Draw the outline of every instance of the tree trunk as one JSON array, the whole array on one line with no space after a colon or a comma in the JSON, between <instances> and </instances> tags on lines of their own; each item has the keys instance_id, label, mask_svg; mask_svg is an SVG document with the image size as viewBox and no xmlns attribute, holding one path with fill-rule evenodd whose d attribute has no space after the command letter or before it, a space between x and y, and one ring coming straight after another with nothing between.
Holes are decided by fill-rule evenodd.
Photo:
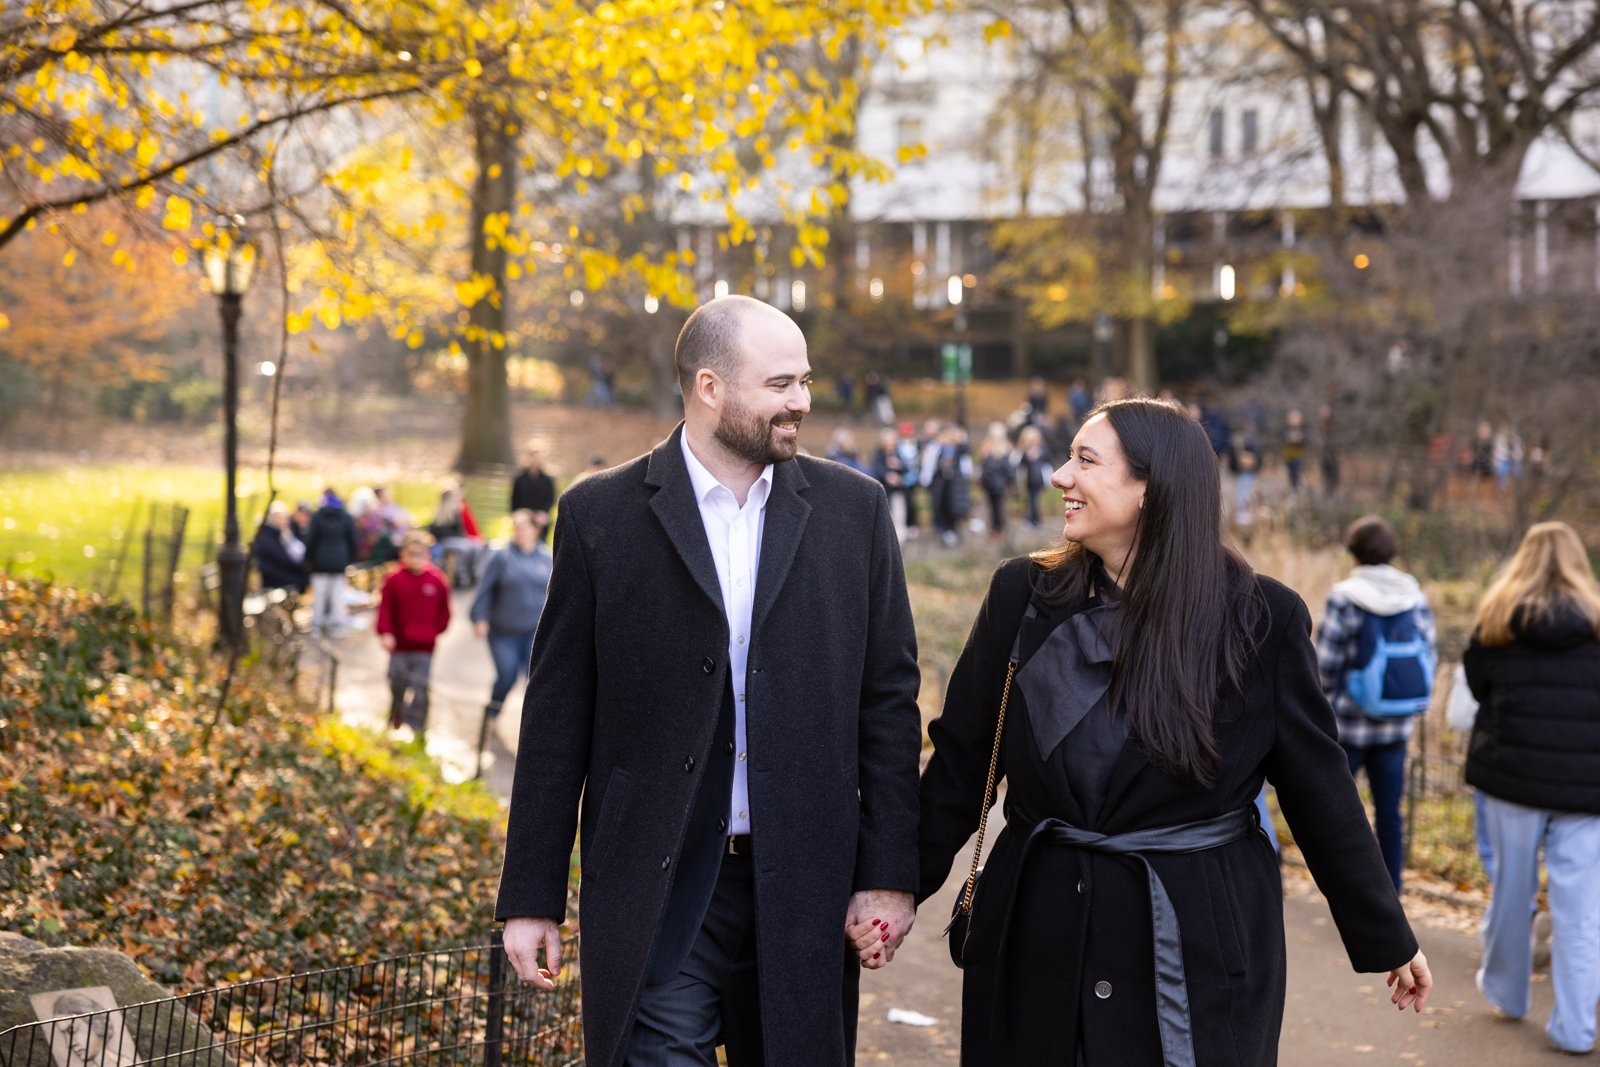
<instances>
[{"instance_id":1,"label":"tree trunk","mask_svg":"<svg viewBox=\"0 0 1600 1067\"><path fill-rule=\"evenodd\" d=\"M659 313L649 317L646 350L650 370L652 412L657 418L675 420L682 417L682 400L678 391L676 367L674 354L677 330L682 324L682 317L671 314L664 305Z\"/></svg>"},{"instance_id":2,"label":"tree trunk","mask_svg":"<svg viewBox=\"0 0 1600 1067\"><path fill-rule=\"evenodd\" d=\"M1149 292L1153 284L1153 220L1150 205L1150 189L1130 189L1131 196L1126 196L1122 225L1129 283L1140 286L1143 292ZM1128 318L1125 330L1127 375L1134 389L1141 394L1154 395L1159 387L1159 377L1155 357L1153 320L1150 315L1135 313Z\"/></svg>"},{"instance_id":3,"label":"tree trunk","mask_svg":"<svg viewBox=\"0 0 1600 1067\"><path fill-rule=\"evenodd\" d=\"M474 154L477 172L473 185L470 218L471 266L473 280L486 279L492 285L470 308L464 348L468 361L467 385L457 468L464 471L508 465L513 462L510 422L510 403L504 340L507 315L506 277L507 253L501 241L489 242L485 222L498 215L510 222L515 206L517 126L515 118L489 105L473 112Z\"/></svg>"}]
</instances>

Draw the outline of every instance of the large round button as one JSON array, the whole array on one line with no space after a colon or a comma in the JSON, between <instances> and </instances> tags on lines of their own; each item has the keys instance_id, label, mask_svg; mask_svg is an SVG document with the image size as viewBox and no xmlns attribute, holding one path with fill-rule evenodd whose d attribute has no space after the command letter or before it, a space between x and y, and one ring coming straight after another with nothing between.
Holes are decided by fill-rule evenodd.
<instances>
[{"instance_id":1,"label":"large round button","mask_svg":"<svg viewBox=\"0 0 1600 1067\"><path fill-rule=\"evenodd\" d=\"M709 657L705 657L702 662L702 668L705 673L710 674L714 672L715 668L715 662Z\"/></svg>"},{"instance_id":2,"label":"large round button","mask_svg":"<svg viewBox=\"0 0 1600 1067\"><path fill-rule=\"evenodd\" d=\"M686 772L692 772L694 768L695 762L692 756L686 757L684 768Z\"/></svg>"},{"instance_id":3,"label":"large round button","mask_svg":"<svg viewBox=\"0 0 1600 1067\"><path fill-rule=\"evenodd\" d=\"M1087 893L1087 884L1085 879L1080 878L1076 885L1077 891L1080 895Z\"/></svg>"},{"instance_id":4,"label":"large round button","mask_svg":"<svg viewBox=\"0 0 1600 1067\"><path fill-rule=\"evenodd\" d=\"M661 867L664 871L668 868L670 863L670 856L667 856L662 859ZM1110 995L1108 991L1106 995ZM1106 983L1100 983L1103 985ZM1106 988L1109 990L1109 986Z\"/></svg>"},{"instance_id":5,"label":"large round button","mask_svg":"<svg viewBox=\"0 0 1600 1067\"><path fill-rule=\"evenodd\" d=\"M727 829L727 822L725 818L718 818L717 823L717 828L719 833L725 833Z\"/></svg>"},{"instance_id":6,"label":"large round button","mask_svg":"<svg viewBox=\"0 0 1600 1067\"><path fill-rule=\"evenodd\" d=\"M1097 998L1104 1000L1109 998L1112 994L1112 985L1107 981L1102 980L1096 983L1094 987L1094 992Z\"/></svg>"}]
</instances>

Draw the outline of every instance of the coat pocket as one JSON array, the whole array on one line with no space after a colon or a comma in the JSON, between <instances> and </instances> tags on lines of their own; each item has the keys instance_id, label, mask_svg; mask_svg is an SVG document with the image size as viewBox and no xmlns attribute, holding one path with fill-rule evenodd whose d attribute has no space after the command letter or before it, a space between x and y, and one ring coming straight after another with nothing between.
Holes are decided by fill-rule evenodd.
<instances>
[{"instance_id":1,"label":"coat pocket","mask_svg":"<svg viewBox=\"0 0 1600 1067\"><path fill-rule=\"evenodd\" d=\"M632 784L632 777L624 770L614 769L609 776L595 825L594 841L582 841L581 848L582 871L587 875L596 874L605 870L627 812Z\"/></svg>"},{"instance_id":2,"label":"coat pocket","mask_svg":"<svg viewBox=\"0 0 1600 1067\"><path fill-rule=\"evenodd\" d=\"M1246 962L1241 940L1239 912L1221 865L1214 857L1207 857L1204 863L1218 952L1228 974L1232 976L1243 976L1246 970Z\"/></svg>"}]
</instances>

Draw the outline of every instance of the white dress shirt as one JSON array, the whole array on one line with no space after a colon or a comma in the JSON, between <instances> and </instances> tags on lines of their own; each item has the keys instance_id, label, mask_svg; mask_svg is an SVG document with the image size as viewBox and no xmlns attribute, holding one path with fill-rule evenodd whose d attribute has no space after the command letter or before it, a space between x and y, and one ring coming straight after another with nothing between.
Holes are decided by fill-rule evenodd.
<instances>
[{"instance_id":1,"label":"white dress shirt","mask_svg":"<svg viewBox=\"0 0 1600 1067\"><path fill-rule=\"evenodd\" d=\"M684 433L681 438L682 450L718 576L724 610L729 627L729 676L734 696L734 740L736 757L729 808L728 833L749 834L751 827L748 783L746 686L754 597L764 525L765 507L771 490L773 467L769 463L749 490L741 509L733 492L721 483L695 456Z\"/></svg>"}]
</instances>

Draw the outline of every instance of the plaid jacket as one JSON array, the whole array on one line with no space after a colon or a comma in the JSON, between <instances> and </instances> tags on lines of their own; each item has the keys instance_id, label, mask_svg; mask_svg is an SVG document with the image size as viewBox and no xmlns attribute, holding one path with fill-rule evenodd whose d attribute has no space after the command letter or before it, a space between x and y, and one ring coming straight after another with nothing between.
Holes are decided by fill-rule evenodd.
<instances>
[{"instance_id":1,"label":"plaid jacket","mask_svg":"<svg viewBox=\"0 0 1600 1067\"><path fill-rule=\"evenodd\" d=\"M1316 647L1321 688L1332 704L1337 723L1340 744L1348 748L1363 748L1409 740L1415 716L1382 720L1369 718L1345 690L1347 667L1357 653L1357 641L1365 613L1346 594L1336 591L1329 596L1321 623L1317 628ZM1435 621L1425 599L1417 604L1417 624L1435 655L1437 651Z\"/></svg>"}]
</instances>

